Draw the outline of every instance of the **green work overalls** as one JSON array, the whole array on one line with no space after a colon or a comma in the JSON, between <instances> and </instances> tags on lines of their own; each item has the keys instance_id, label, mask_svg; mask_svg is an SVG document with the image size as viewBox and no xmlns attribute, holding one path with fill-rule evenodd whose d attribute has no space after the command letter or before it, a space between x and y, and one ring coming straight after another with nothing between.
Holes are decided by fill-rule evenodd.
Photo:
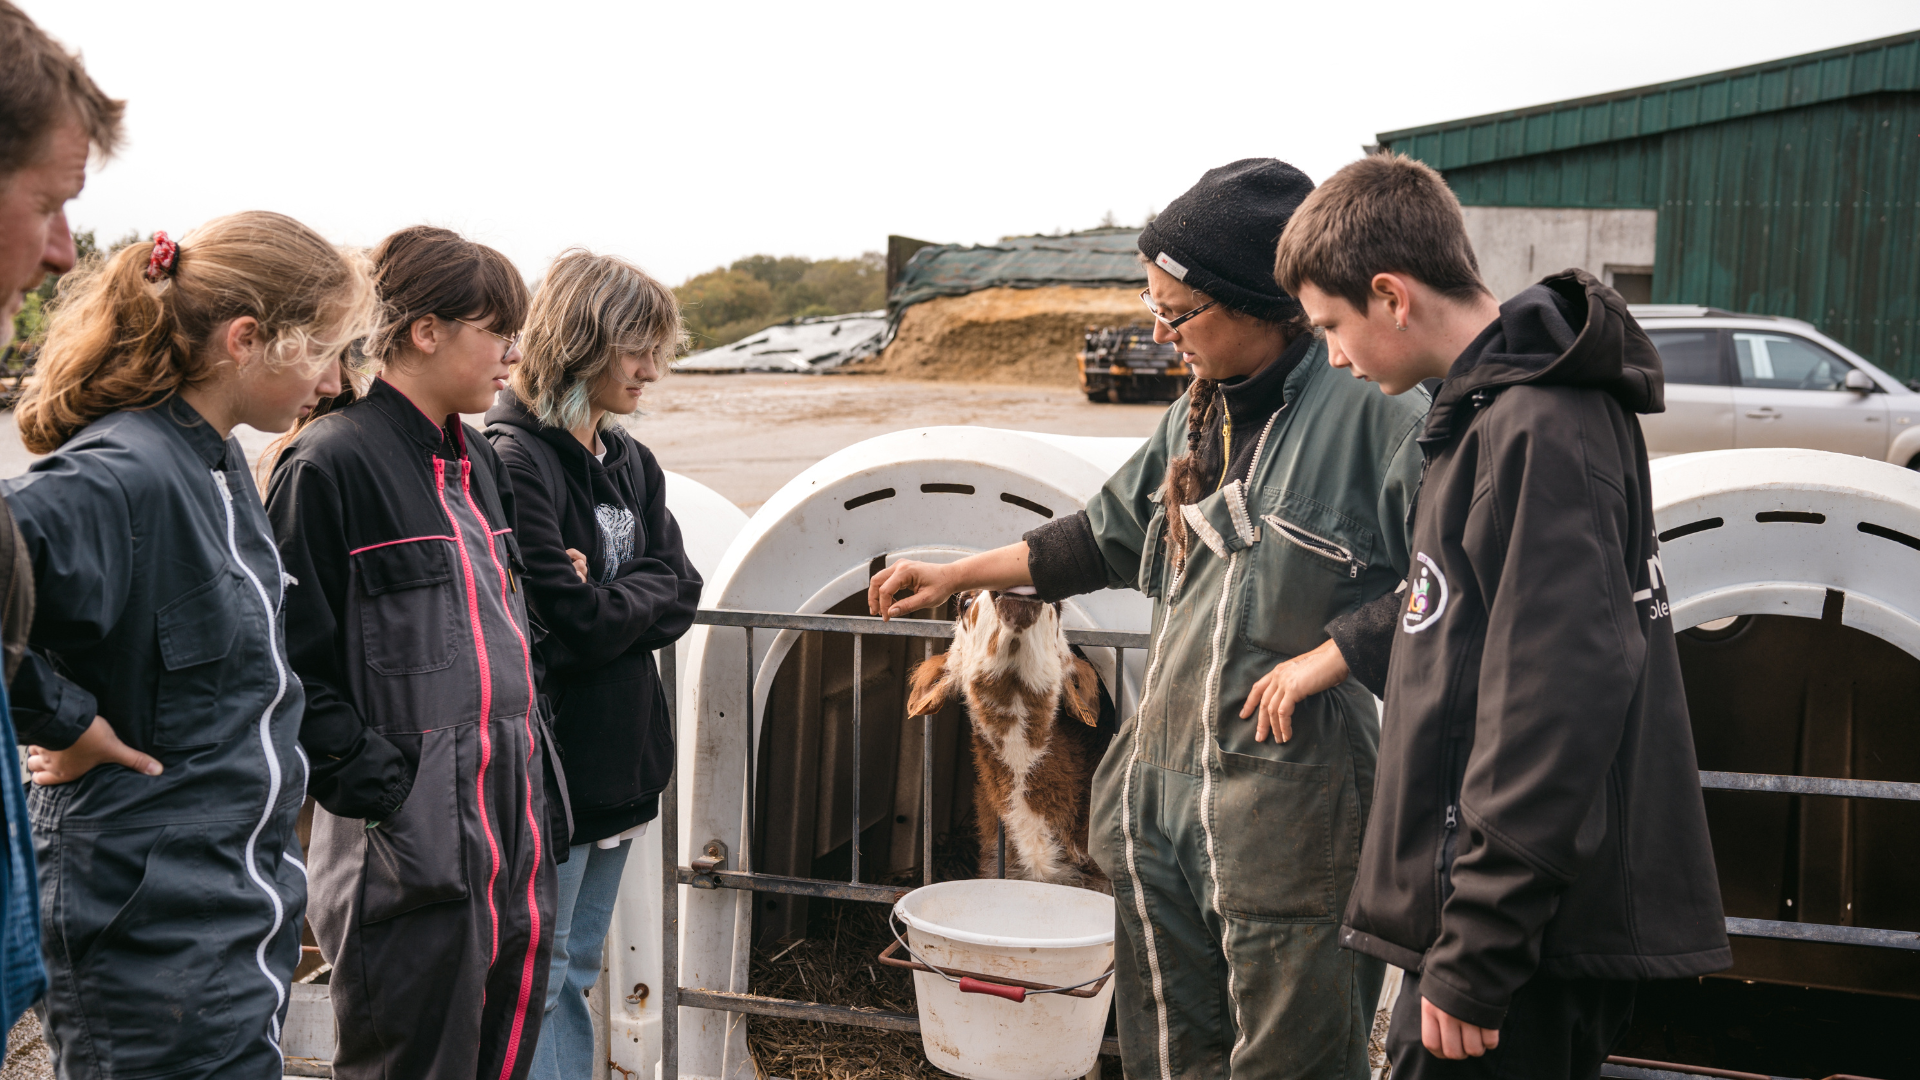
<instances>
[{"instance_id":1,"label":"green work overalls","mask_svg":"<svg viewBox=\"0 0 1920 1080\"><path fill-rule=\"evenodd\" d=\"M1114 881L1118 915L1116 1004L1123 1061L1128 1077L1365 1078L1371 1017L1383 974L1381 962L1339 947L1337 933L1357 864L1377 758L1378 718L1372 697L1354 680L1298 704L1289 743L1254 742L1255 720L1237 715L1255 681L1277 663L1322 644L1328 620L1397 587L1408 566L1405 527L1422 457L1414 441L1428 401L1423 391L1392 398L1328 365L1325 345L1317 344L1283 383L1284 404L1264 432L1232 432L1261 440L1250 469L1182 511L1191 536L1185 568L1173 565L1161 490L1170 458L1186 451L1186 398L1171 405L1158 430L1089 503L1088 515L1114 587L1136 587L1155 600L1150 651L1138 712L1124 724L1094 778L1091 853Z\"/></svg>"}]
</instances>

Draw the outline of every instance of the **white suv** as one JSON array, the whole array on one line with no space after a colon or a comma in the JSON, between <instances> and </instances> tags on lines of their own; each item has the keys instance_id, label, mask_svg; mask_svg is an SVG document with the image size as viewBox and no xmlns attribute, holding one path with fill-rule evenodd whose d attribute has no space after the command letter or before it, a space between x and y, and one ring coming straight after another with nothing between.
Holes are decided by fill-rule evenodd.
<instances>
[{"instance_id":1,"label":"white suv","mask_svg":"<svg viewBox=\"0 0 1920 1080\"><path fill-rule=\"evenodd\" d=\"M1867 456L1920 470L1920 394L1805 323L1791 318L1748 315L1689 305L1630 305L1630 310L1661 353L1665 374L1665 412L1640 417L1650 456L1733 448L1796 447Z\"/></svg>"}]
</instances>

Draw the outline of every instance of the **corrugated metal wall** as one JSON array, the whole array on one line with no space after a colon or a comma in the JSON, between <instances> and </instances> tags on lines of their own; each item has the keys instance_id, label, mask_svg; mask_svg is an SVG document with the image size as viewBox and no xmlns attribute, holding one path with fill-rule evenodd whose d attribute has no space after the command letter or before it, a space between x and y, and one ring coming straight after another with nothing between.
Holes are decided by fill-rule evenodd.
<instances>
[{"instance_id":1,"label":"corrugated metal wall","mask_svg":"<svg viewBox=\"0 0 1920 1080\"><path fill-rule=\"evenodd\" d=\"M1648 207L1659 210L1654 300L1801 317L1898 376L1920 377L1920 116L1920 92L1879 93L1675 130L1663 134L1444 170L1463 203L1470 205L1615 208Z\"/></svg>"},{"instance_id":2,"label":"corrugated metal wall","mask_svg":"<svg viewBox=\"0 0 1920 1080\"><path fill-rule=\"evenodd\" d=\"M1894 374L1909 378L1920 376L1915 344L1920 321L1920 93L1880 94L1673 133L1666 137L1654 288L1655 301L1688 302L1803 318Z\"/></svg>"}]
</instances>

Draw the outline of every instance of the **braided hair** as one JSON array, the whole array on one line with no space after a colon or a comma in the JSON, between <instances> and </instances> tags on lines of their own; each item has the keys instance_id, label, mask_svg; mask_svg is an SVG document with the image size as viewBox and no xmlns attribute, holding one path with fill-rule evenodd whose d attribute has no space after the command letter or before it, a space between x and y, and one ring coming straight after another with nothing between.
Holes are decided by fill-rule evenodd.
<instances>
[{"instance_id":1,"label":"braided hair","mask_svg":"<svg viewBox=\"0 0 1920 1080\"><path fill-rule=\"evenodd\" d=\"M1189 391L1187 425L1187 452L1169 462L1163 489L1163 499L1173 551L1173 563L1176 568L1184 567L1190 537L1180 508L1199 499L1205 492L1201 459L1202 441L1213 409L1224 408L1218 392L1219 382L1195 376Z\"/></svg>"}]
</instances>

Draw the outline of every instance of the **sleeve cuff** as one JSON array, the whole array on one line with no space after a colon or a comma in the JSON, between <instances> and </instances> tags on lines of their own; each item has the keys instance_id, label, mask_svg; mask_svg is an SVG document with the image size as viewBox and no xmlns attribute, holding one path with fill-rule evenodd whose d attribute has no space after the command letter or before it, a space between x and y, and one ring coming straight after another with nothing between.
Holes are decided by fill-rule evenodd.
<instances>
[{"instance_id":1,"label":"sleeve cuff","mask_svg":"<svg viewBox=\"0 0 1920 1080\"><path fill-rule=\"evenodd\" d=\"M1392 645L1395 617L1402 600L1397 593L1388 593L1330 621L1325 627L1326 632L1340 650L1352 676L1377 697L1383 697Z\"/></svg>"},{"instance_id":2,"label":"sleeve cuff","mask_svg":"<svg viewBox=\"0 0 1920 1080\"><path fill-rule=\"evenodd\" d=\"M1081 511L1069 516L1052 521L1026 533L1023 538L1028 543L1028 570L1039 598L1049 602L1108 588L1108 572L1086 512Z\"/></svg>"},{"instance_id":3,"label":"sleeve cuff","mask_svg":"<svg viewBox=\"0 0 1920 1080\"><path fill-rule=\"evenodd\" d=\"M59 675L45 658L30 649L24 656L10 689L17 742L21 745L39 745L51 750L63 750L71 746L88 730L97 714L97 700L94 695Z\"/></svg>"},{"instance_id":4,"label":"sleeve cuff","mask_svg":"<svg viewBox=\"0 0 1920 1080\"><path fill-rule=\"evenodd\" d=\"M415 773L404 772L396 777L379 799L376 808L375 820L388 821L396 816L410 794L411 788L415 779Z\"/></svg>"},{"instance_id":5,"label":"sleeve cuff","mask_svg":"<svg viewBox=\"0 0 1920 1080\"><path fill-rule=\"evenodd\" d=\"M333 761L312 753L313 764L308 791L322 807L337 817L385 821L396 815L408 797L415 778L416 769L393 743L373 731L364 728L353 749Z\"/></svg>"},{"instance_id":6,"label":"sleeve cuff","mask_svg":"<svg viewBox=\"0 0 1920 1080\"><path fill-rule=\"evenodd\" d=\"M1498 1030L1504 1022L1507 1011L1506 1005L1495 1006L1474 998L1459 990L1429 966L1420 973L1419 992L1422 997L1458 1020L1484 1028Z\"/></svg>"}]
</instances>

